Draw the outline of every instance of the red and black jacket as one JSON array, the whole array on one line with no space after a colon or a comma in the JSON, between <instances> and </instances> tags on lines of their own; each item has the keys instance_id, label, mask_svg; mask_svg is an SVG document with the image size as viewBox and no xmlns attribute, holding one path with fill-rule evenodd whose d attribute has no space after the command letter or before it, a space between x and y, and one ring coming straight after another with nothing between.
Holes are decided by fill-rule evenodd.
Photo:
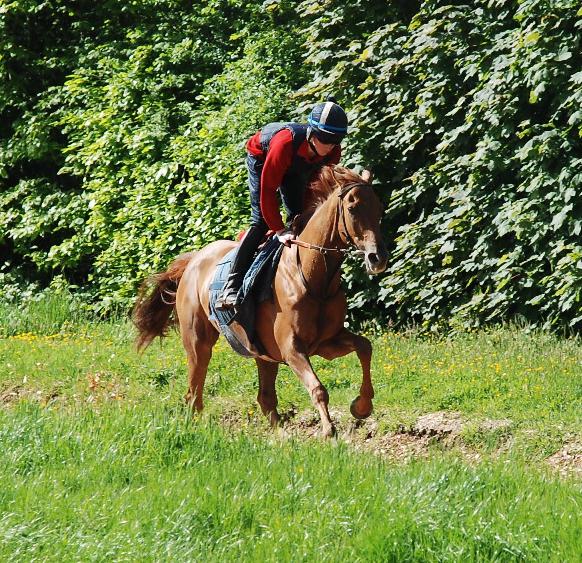
<instances>
[{"instance_id":1,"label":"red and black jacket","mask_svg":"<svg viewBox=\"0 0 582 563\"><path fill-rule=\"evenodd\" d=\"M311 154L307 138L307 131L308 125L292 123L272 123L267 125L249 139L246 146L248 153L264 163L261 175L260 190L260 204L263 217L269 228L276 231L284 228L276 196L276 191L282 184L294 182L306 187L321 167L327 164L338 164L342 151L337 145L329 154L323 157Z\"/></svg>"}]
</instances>

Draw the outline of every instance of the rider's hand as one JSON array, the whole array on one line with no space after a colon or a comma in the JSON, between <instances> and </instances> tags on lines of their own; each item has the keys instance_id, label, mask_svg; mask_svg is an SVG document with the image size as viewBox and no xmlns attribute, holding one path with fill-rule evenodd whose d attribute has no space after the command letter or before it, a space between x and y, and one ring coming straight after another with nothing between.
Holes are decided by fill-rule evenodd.
<instances>
[{"instance_id":1,"label":"rider's hand","mask_svg":"<svg viewBox=\"0 0 582 563\"><path fill-rule=\"evenodd\" d=\"M295 238L295 237L294 233L290 231L283 229L276 231L277 240L286 246L290 247L291 246L291 242L289 242Z\"/></svg>"}]
</instances>

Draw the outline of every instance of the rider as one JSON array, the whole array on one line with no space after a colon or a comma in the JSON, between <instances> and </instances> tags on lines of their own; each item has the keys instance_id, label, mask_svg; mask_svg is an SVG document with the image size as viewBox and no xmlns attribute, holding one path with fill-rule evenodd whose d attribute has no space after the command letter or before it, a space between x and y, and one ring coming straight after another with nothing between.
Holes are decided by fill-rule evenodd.
<instances>
[{"instance_id":1,"label":"rider","mask_svg":"<svg viewBox=\"0 0 582 563\"><path fill-rule=\"evenodd\" d=\"M323 165L339 163L341 152L340 144L347 132L348 120L345 112L331 96L326 101L316 105L309 116L307 124L289 123L272 123L265 126L247 141L246 148L251 207L251 224L240 244L224 289L215 306L221 308L230 308L236 305L238 292L258 246L269 229L275 232L280 242L289 246L294 233L285 229L276 196L277 189L287 213L288 222L303 211L304 190Z\"/></svg>"}]
</instances>

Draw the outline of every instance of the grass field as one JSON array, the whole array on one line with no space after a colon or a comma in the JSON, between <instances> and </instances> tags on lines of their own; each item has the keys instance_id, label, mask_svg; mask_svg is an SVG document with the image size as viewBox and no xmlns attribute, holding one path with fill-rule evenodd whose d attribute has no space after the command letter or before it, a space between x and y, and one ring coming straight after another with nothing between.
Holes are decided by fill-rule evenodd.
<instances>
[{"instance_id":1,"label":"grass field","mask_svg":"<svg viewBox=\"0 0 582 563\"><path fill-rule=\"evenodd\" d=\"M582 483L578 453L582 442L582 351L580 341L509 328L432 340L392 333L374 337L375 410L372 420L358 426L351 421L348 407L359 387L360 374L356 356L328 362L315 359L316 369L329 390L333 416L341 432L338 440L326 442L313 438L318 422L305 391L288 369L281 369L278 384L281 411L293 413L283 431L272 433L257 410L255 364L236 356L220 340L208 372L205 413L192 419L181 402L186 388L185 356L175 335L138 356L132 348L133 331L128 323L91 323L67 306L44 304L33 312L0 306L0 402L0 560L83 561L125 560L138 561L258 561L582 561ZM423 434L414 429L419 419L436 412L463 422L455 430Z\"/></svg>"}]
</instances>

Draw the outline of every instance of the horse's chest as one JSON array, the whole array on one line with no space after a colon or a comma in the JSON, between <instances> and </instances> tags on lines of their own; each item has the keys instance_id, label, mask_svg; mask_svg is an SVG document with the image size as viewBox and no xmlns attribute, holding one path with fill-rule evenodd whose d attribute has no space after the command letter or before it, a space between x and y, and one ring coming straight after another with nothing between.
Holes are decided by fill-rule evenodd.
<instances>
[{"instance_id":1,"label":"horse's chest","mask_svg":"<svg viewBox=\"0 0 582 563\"><path fill-rule=\"evenodd\" d=\"M296 324L297 333L306 344L311 348L315 349L322 342L330 339L343 329L344 322L346 314L346 306L345 297L343 293L324 303L316 303L312 301L309 306L303 307L301 311L297 313Z\"/></svg>"}]
</instances>

